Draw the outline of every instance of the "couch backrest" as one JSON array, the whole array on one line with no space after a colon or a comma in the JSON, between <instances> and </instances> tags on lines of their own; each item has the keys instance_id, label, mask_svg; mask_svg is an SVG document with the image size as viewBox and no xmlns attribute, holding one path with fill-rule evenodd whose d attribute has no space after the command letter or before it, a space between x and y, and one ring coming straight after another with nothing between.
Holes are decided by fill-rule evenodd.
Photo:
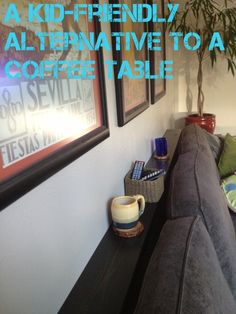
<instances>
[{"instance_id":1,"label":"couch backrest","mask_svg":"<svg viewBox=\"0 0 236 314\"><path fill-rule=\"evenodd\" d=\"M223 274L211 240L207 231L200 217L188 217L169 221L164 225L158 242L154 250L146 271L138 302L136 308L135 314L173 314L177 313L180 314L199 313L209 314L224 313L231 314L236 313L236 306L234 298L226 280Z\"/></svg>"},{"instance_id":2,"label":"couch backrest","mask_svg":"<svg viewBox=\"0 0 236 314\"><path fill-rule=\"evenodd\" d=\"M207 141L203 130L194 124L184 129L179 143L179 156L172 173L169 192L168 203L168 218L174 218L188 216L196 216L200 215L208 231L216 251L222 270L236 300L236 239L233 225L222 190L220 186L219 177L215 161Z\"/></svg>"}]
</instances>

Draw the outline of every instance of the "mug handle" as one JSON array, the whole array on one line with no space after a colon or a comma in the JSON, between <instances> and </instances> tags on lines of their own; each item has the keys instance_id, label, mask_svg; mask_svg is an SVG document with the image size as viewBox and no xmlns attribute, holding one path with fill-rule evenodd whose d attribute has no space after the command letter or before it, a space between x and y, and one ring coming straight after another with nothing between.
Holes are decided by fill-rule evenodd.
<instances>
[{"instance_id":1,"label":"mug handle","mask_svg":"<svg viewBox=\"0 0 236 314\"><path fill-rule=\"evenodd\" d=\"M133 196L139 204L139 217L144 213L145 205L145 200L143 195L137 194L139 195L135 195Z\"/></svg>"}]
</instances>

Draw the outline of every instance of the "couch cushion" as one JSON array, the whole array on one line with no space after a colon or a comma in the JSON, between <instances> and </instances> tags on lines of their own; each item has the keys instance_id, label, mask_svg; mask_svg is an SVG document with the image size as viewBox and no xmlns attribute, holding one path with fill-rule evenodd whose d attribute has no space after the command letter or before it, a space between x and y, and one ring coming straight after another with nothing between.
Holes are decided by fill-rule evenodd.
<instances>
[{"instance_id":1,"label":"couch cushion","mask_svg":"<svg viewBox=\"0 0 236 314\"><path fill-rule=\"evenodd\" d=\"M234 137L229 134L227 134L225 138L224 143L223 150L221 154L218 166L221 178L222 177L228 176L231 175L235 170L236 172L236 141L235 137Z\"/></svg>"},{"instance_id":2,"label":"couch cushion","mask_svg":"<svg viewBox=\"0 0 236 314\"><path fill-rule=\"evenodd\" d=\"M202 218L210 235L216 251L224 274L229 284L236 299L236 241L234 228L220 184L215 161L208 145L203 142L196 147L196 149L180 154L172 174L168 199L169 205L168 217L173 218L188 216L195 216L200 215Z\"/></svg>"},{"instance_id":3,"label":"couch cushion","mask_svg":"<svg viewBox=\"0 0 236 314\"><path fill-rule=\"evenodd\" d=\"M222 273L215 251L208 233L201 220L200 217L188 217L169 221L165 224L146 271L135 313L152 314L170 314L174 313L185 314L193 313L195 314L236 313L236 307L234 299L227 282Z\"/></svg>"},{"instance_id":4,"label":"couch cushion","mask_svg":"<svg viewBox=\"0 0 236 314\"><path fill-rule=\"evenodd\" d=\"M236 175L232 175L222 180L221 185L222 188L225 196L228 207L229 208L234 212L236 213Z\"/></svg>"},{"instance_id":5,"label":"couch cushion","mask_svg":"<svg viewBox=\"0 0 236 314\"><path fill-rule=\"evenodd\" d=\"M213 154L215 160L218 162L223 148L223 141L220 136L215 135L210 133L205 130L204 130L207 141L210 147Z\"/></svg>"},{"instance_id":6,"label":"couch cushion","mask_svg":"<svg viewBox=\"0 0 236 314\"><path fill-rule=\"evenodd\" d=\"M182 130L180 138L178 147L180 155L182 153L184 153L192 150L196 150L199 146L200 145L204 147L205 146L209 146L212 152L214 158L217 162L220 157L221 151L222 153L223 141L216 135L212 134L201 128L197 125L195 124L191 124L187 126Z\"/></svg>"},{"instance_id":7,"label":"couch cushion","mask_svg":"<svg viewBox=\"0 0 236 314\"><path fill-rule=\"evenodd\" d=\"M236 232L236 213L230 212L230 214L233 224L235 232Z\"/></svg>"},{"instance_id":8,"label":"couch cushion","mask_svg":"<svg viewBox=\"0 0 236 314\"><path fill-rule=\"evenodd\" d=\"M181 133L178 145L178 150L180 155L181 154L189 151L196 150L199 146L200 145L208 145L208 142L205 133L205 131L195 124L190 124L183 129Z\"/></svg>"}]
</instances>

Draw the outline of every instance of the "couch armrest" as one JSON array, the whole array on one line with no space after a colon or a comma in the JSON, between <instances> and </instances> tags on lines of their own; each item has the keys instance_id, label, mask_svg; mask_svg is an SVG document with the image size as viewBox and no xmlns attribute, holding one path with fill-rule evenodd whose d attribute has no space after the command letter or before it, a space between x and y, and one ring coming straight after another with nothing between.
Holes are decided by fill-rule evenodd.
<instances>
[{"instance_id":1,"label":"couch armrest","mask_svg":"<svg viewBox=\"0 0 236 314\"><path fill-rule=\"evenodd\" d=\"M139 298L135 312L136 314L145 313L171 314L178 313L202 313L206 314L219 313L236 313L236 304L228 284L223 275L215 250L208 233L200 217L188 217L167 221L163 229L148 266Z\"/></svg>"}]
</instances>

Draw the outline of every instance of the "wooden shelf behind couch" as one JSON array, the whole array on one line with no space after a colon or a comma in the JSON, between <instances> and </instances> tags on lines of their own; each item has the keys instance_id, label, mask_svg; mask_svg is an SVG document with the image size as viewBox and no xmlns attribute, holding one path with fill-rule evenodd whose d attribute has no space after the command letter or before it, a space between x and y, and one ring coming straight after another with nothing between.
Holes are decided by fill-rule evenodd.
<instances>
[{"instance_id":1,"label":"wooden shelf behind couch","mask_svg":"<svg viewBox=\"0 0 236 314\"><path fill-rule=\"evenodd\" d=\"M127 239L121 238L114 234L112 227L109 228L87 265L85 269L75 284L73 288L60 310L58 314L105 314L132 313L136 303L143 278L147 265L165 220L165 192L158 203L146 204L145 212L140 219L144 225L144 230L141 235L136 237ZM173 159L180 133L180 130L169 130L165 133L168 143L168 150L169 158L163 165L163 161L158 161L152 156L148 162L147 166L153 168L159 168L164 166L167 172L166 181Z\"/></svg>"}]
</instances>

